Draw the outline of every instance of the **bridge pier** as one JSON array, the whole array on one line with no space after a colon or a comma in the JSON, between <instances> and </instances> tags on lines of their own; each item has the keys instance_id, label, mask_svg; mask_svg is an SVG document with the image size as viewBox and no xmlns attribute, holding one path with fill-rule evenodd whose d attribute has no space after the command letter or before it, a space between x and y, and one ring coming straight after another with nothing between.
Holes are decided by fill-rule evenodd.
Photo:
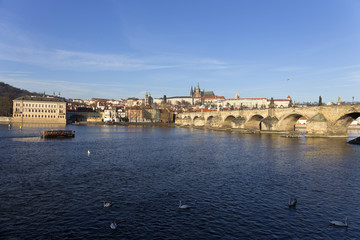
<instances>
[{"instance_id":1,"label":"bridge pier","mask_svg":"<svg viewBox=\"0 0 360 240\"><path fill-rule=\"evenodd\" d=\"M326 118L322 113L318 113L307 121L306 132L306 137L348 137L346 125L337 125L332 121Z\"/></svg>"},{"instance_id":2,"label":"bridge pier","mask_svg":"<svg viewBox=\"0 0 360 240\"><path fill-rule=\"evenodd\" d=\"M270 130L275 131L273 130L278 130L278 124L279 120L275 117L271 117L269 116L267 117L263 119L262 118L261 125L261 129L259 130Z\"/></svg>"}]
</instances>

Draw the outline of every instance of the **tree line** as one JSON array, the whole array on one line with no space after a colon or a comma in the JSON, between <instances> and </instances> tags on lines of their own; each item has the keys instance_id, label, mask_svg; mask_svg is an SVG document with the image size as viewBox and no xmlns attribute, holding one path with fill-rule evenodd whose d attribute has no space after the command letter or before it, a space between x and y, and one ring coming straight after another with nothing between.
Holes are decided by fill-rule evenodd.
<instances>
[{"instance_id":1,"label":"tree line","mask_svg":"<svg viewBox=\"0 0 360 240\"><path fill-rule=\"evenodd\" d=\"M19 97L27 95L35 96L39 96L42 94L30 92L29 91L17 88L3 82L0 82L0 116L11 116L13 111L13 100Z\"/></svg>"}]
</instances>

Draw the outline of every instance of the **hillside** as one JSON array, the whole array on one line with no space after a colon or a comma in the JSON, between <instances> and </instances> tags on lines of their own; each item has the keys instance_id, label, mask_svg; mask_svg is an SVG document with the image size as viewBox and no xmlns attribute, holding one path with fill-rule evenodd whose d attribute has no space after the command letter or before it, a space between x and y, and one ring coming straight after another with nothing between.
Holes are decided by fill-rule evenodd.
<instances>
[{"instance_id":1,"label":"hillside","mask_svg":"<svg viewBox=\"0 0 360 240\"><path fill-rule=\"evenodd\" d=\"M11 116L12 112L12 107L13 105L12 100L19 97L26 95L40 96L42 94L37 93L33 93L26 90L23 90L12 86L3 82L0 82L0 116Z\"/></svg>"}]
</instances>

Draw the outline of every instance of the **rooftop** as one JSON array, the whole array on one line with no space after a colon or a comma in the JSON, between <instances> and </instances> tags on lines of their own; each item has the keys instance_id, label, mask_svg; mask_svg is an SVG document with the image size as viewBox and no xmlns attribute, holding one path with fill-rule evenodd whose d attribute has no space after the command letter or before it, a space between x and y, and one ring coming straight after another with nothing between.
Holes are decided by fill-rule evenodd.
<instances>
[{"instance_id":1,"label":"rooftop","mask_svg":"<svg viewBox=\"0 0 360 240\"><path fill-rule=\"evenodd\" d=\"M64 98L48 97L31 96L24 96L20 97L13 100L21 100L36 101L57 102L65 102L65 99Z\"/></svg>"}]
</instances>

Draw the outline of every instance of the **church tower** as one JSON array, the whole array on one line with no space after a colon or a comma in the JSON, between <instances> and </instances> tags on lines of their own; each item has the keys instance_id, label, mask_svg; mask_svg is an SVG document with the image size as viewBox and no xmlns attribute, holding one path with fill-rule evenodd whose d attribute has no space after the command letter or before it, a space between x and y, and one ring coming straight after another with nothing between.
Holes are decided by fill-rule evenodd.
<instances>
[{"instance_id":1,"label":"church tower","mask_svg":"<svg viewBox=\"0 0 360 240\"><path fill-rule=\"evenodd\" d=\"M149 105L149 95L147 91L146 90L145 99L145 106Z\"/></svg>"}]
</instances>

